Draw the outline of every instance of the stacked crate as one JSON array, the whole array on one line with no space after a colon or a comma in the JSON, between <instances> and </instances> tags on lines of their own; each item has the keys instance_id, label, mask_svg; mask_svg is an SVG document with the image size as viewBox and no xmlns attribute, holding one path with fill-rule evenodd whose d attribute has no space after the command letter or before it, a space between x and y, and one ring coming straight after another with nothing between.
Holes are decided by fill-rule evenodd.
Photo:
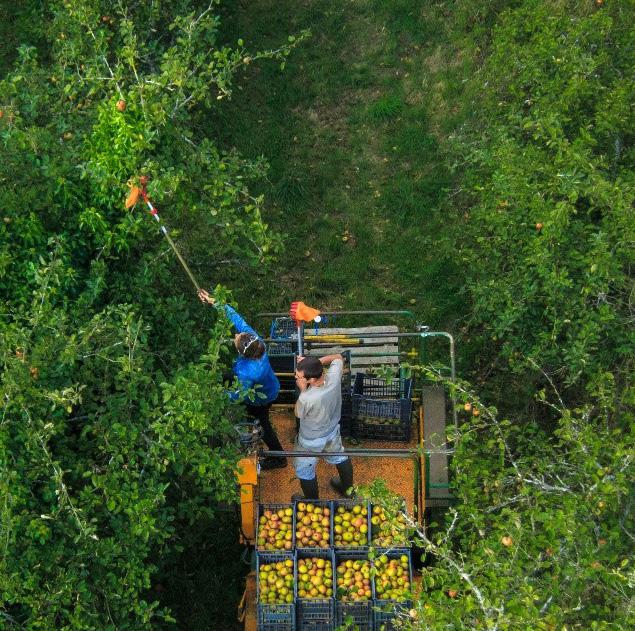
<instances>
[{"instance_id":1,"label":"stacked crate","mask_svg":"<svg viewBox=\"0 0 635 631\"><path fill-rule=\"evenodd\" d=\"M412 392L413 386L412 379L397 377L390 381L359 373L355 377L352 392L352 432L355 437L380 440L410 442L412 419Z\"/></svg>"},{"instance_id":2,"label":"stacked crate","mask_svg":"<svg viewBox=\"0 0 635 631\"><path fill-rule=\"evenodd\" d=\"M259 509L258 540L256 559L258 590L258 630L263 631L331 631L350 621L360 631L392 631L397 616L411 608L411 600L392 597L402 595L394 589L412 588L412 557L407 545L406 528L383 528L387 520L379 508L363 501L347 499L331 501L301 501L288 504L261 505ZM287 522L291 516L292 538L278 536L278 529L266 527L260 518L275 515ZM272 546L279 546L280 539L291 542L292 549L279 552L263 549ZM392 563L394 567L382 578L381 569ZM400 586L389 584L396 574L400 580ZM277 602L271 602L270 585L275 591ZM277 573L274 564L284 564L284 568ZM293 585L289 587L289 571L293 576ZM375 556L369 555L372 544ZM268 573L262 567L270 568Z\"/></svg>"}]
</instances>

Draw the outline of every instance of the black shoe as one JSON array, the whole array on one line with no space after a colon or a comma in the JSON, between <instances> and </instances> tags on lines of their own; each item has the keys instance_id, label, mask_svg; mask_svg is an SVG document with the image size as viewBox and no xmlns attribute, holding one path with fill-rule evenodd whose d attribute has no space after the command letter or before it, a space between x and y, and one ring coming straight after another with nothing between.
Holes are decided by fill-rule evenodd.
<instances>
[{"instance_id":1,"label":"black shoe","mask_svg":"<svg viewBox=\"0 0 635 631\"><path fill-rule=\"evenodd\" d=\"M353 489L351 488L353 485L353 467L350 458L341 463L336 465L339 475L331 478L330 483L333 489L334 489L341 495L347 497L353 497Z\"/></svg>"},{"instance_id":2,"label":"black shoe","mask_svg":"<svg viewBox=\"0 0 635 631\"><path fill-rule=\"evenodd\" d=\"M345 491L342 487L340 479L338 476L334 476L330 478L330 484L333 489L339 494L343 496L347 495L346 494Z\"/></svg>"},{"instance_id":3,"label":"black shoe","mask_svg":"<svg viewBox=\"0 0 635 631\"><path fill-rule=\"evenodd\" d=\"M354 498L353 489L350 487L344 488L338 476L333 476L330 480L330 485L337 493L346 498Z\"/></svg>"},{"instance_id":4,"label":"black shoe","mask_svg":"<svg viewBox=\"0 0 635 631\"><path fill-rule=\"evenodd\" d=\"M287 459L284 457L265 457L260 463L260 470L268 470L280 468L283 468L287 466Z\"/></svg>"},{"instance_id":5,"label":"black shoe","mask_svg":"<svg viewBox=\"0 0 635 631\"><path fill-rule=\"evenodd\" d=\"M319 487L318 482L315 476L312 480L305 480L299 479L302 490L302 494L293 494L292 501L313 501L319 499Z\"/></svg>"}]
</instances>

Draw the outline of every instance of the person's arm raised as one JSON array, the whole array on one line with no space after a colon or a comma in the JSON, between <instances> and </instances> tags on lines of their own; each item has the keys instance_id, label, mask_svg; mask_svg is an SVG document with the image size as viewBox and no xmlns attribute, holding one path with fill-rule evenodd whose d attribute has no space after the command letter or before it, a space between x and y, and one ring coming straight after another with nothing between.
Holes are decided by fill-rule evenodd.
<instances>
[{"instance_id":1,"label":"person's arm raised","mask_svg":"<svg viewBox=\"0 0 635 631\"><path fill-rule=\"evenodd\" d=\"M225 304L224 306L225 312L227 316L235 328L238 333L249 333L259 338L258 334L256 332L243 318L238 312L229 305Z\"/></svg>"},{"instance_id":2,"label":"person's arm raised","mask_svg":"<svg viewBox=\"0 0 635 631\"><path fill-rule=\"evenodd\" d=\"M339 360L343 361L344 359L342 354L332 354L320 358L320 362L321 362L323 366L327 366L331 364L334 360Z\"/></svg>"}]
</instances>

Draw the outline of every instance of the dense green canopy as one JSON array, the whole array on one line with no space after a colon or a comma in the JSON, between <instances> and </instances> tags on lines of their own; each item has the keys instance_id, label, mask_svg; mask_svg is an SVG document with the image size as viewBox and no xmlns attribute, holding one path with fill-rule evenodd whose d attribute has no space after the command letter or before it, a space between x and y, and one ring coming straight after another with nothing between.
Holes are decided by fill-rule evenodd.
<instances>
[{"instance_id":1,"label":"dense green canopy","mask_svg":"<svg viewBox=\"0 0 635 631\"><path fill-rule=\"evenodd\" d=\"M233 419L238 411L223 395L222 375L229 362L226 321L196 301L194 290L144 209L125 210L125 195L141 174L150 174L149 192L200 281L231 301L226 285L259 305L298 299L354 307L410 304L422 320L457 332L463 381L456 387L462 418L451 462L455 508L415 539L427 551L423 588L406 623L419 629L622 629L633 625L632 511L634 375L635 127L635 5L632 0L444 2L405 0L273 2L49 0L0 9L0 312L0 627L12 629L143 629L232 624L234 603L224 590L239 583L241 569L229 507L235 506ZM178 586L193 584L187 563L201 548L208 571L194 596ZM203 624L182 603L214 600ZM237 33L244 27L263 51L248 50ZM433 366L413 367L422 380L441 379Z\"/></svg>"}]
</instances>

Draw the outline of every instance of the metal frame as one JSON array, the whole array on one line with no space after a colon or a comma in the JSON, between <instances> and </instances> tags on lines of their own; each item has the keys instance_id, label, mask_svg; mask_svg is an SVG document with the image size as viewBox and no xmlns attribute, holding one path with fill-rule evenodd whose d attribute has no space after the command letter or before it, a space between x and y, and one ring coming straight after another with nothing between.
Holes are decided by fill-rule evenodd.
<instances>
[{"instance_id":1,"label":"metal frame","mask_svg":"<svg viewBox=\"0 0 635 631\"><path fill-rule=\"evenodd\" d=\"M423 343L427 338L444 337L449 341L450 367L450 377L453 385L456 381L455 339L449 332L431 330L426 325L416 325L415 332L368 332L351 337L358 342L354 344L343 342L326 342L322 344L314 339L304 340L305 323L299 322L297 326L297 334L298 354L303 355L306 350L328 347L345 347L368 348L381 344L381 340L387 338L419 338L418 351L401 351L390 353L369 352L356 355L362 357L398 357L415 361L418 357L423 362ZM431 455L440 455L451 456L455 449L427 450L421 446L415 449L346 449L340 455L351 457L378 457L411 458L415 461L415 499L417 484L421 485L425 499L430 497L430 488L438 486L430 484L429 468ZM324 316L344 316L348 315L361 316L406 316L414 319L414 314L408 310L355 310L351 311L321 312ZM313 452L297 450L287 451L261 451L256 454L258 459L268 456L277 457L311 457L317 455ZM456 395L453 388L451 394L452 416L455 427L458 427L456 403ZM267 317L275 318L289 316L288 312L264 312L256 314L258 318ZM264 342L280 342L280 338L264 338ZM295 353L286 353L277 357L294 357ZM451 495L435 498L438 499L451 499ZM439 485L446 489L449 485ZM418 481L416 477L424 477Z\"/></svg>"}]
</instances>

